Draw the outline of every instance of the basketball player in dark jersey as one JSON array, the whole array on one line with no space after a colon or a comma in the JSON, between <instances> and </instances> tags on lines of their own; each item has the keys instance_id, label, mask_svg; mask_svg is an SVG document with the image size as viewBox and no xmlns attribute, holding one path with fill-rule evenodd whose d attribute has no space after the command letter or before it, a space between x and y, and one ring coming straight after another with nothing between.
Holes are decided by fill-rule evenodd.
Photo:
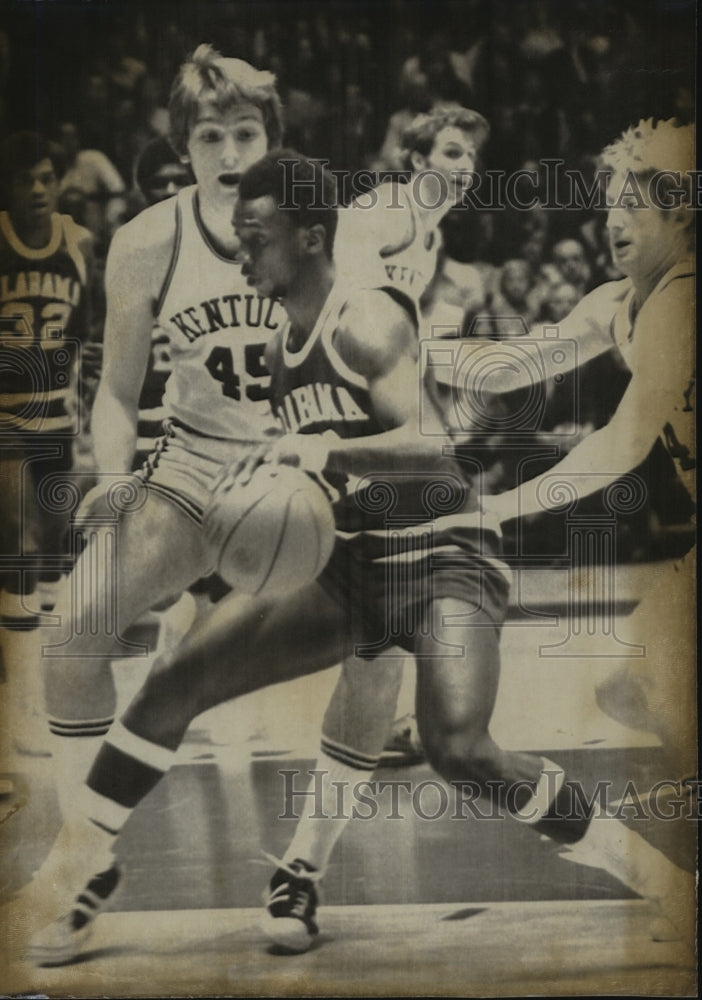
<instances>
[{"instance_id":1,"label":"basketball player in dark jersey","mask_svg":"<svg viewBox=\"0 0 702 1000\"><path fill-rule=\"evenodd\" d=\"M441 249L440 221L459 203L476 170L478 158L490 131L487 121L477 111L457 106L438 106L412 120L402 136L403 164L409 177L384 181L340 211L333 251L337 277L346 287L390 287L416 311L419 338L432 338L433 334L425 310L427 290L439 265ZM354 657L344 662L323 719L320 754L310 771L324 771L321 787L314 775L310 782L316 793L306 800L292 839L283 856L283 867L299 858L323 876L334 848L351 817L335 809L336 782L351 785L373 774L389 735L403 676L415 666L400 648L384 650L382 671L373 659ZM283 922L265 919L264 927L276 943L289 943ZM441 314L449 322L450 305ZM323 822L314 817L319 811L325 814ZM417 754L417 739L412 750Z\"/></svg>"},{"instance_id":2,"label":"basketball player in dark jersey","mask_svg":"<svg viewBox=\"0 0 702 1000\"><path fill-rule=\"evenodd\" d=\"M301 174L323 188L292 193L277 154L267 156L243 175L235 223L245 256L244 270L259 294L279 298L289 319L266 352L273 370L272 405L288 432L268 450L237 461L230 476L243 482L260 459L295 464L323 478L341 498L334 506L338 537L332 557L318 580L283 601L232 596L219 603L203 632L185 642L172 662L159 662L99 752L88 778L85 821L105 839L95 856L67 859L73 872L78 860L90 877L73 888L62 917L35 935L32 954L39 965L71 961L90 932L96 915L120 881L117 867L96 868L136 804L163 777L192 719L208 708L258 688L332 666L362 646L371 655L394 643L413 653L417 663L417 714L423 742L433 766L447 781L493 782L507 811L521 815L536 830L567 842L581 838L589 820L576 802L562 809L570 788L561 769L539 757L501 750L487 730L497 691L500 627L505 613L509 585L494 525L484 519L471 482L473 466L441 448L442 439L418 433L419 412L423 413L423 429L442 434L442 420L419 372L416 321L404 301L381 289L347 291L336 282L331 252L336 221L333 184L316 166L299 158ZM283 891L296 896L290 918L302 925L306 936L316 933L314 889L304 870L282 873L296 883ZM388 506L377 501L378 493L402 514L403 528L387 530ZM328 208L313 209L320 193Z\"/></svg>"},{"instance_id":3,"label":"basketball player in dark jersey","mask_svg":"<svg viewBox=\"0 0 702 1000\"><path fill-rule=\"evenodd\" d=\"M7 139L2 148L2 182L8 211L0 211L0 417L2 477L0 524L3 554L7 559L32 558L30 568L15 565L6 573L0 598L0 615L3 623L35 624L37 612L53 606L69 516L55 500L60 496L60 480L71 471L73 441L76 431L74 370L80 347L90 333L89 290L92 271L92 236L68 216L57 214L58 178L54 152L46 140L31 132L21 132ZM41 593L33 594L38 583Z\"/></svg>"}]
</instances>

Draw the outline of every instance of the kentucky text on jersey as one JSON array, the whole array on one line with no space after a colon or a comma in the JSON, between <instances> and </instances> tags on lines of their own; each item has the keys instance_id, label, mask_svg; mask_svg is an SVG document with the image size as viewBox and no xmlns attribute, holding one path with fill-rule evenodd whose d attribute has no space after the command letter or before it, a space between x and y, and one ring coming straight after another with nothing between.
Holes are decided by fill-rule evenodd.
<instances>
[{"instance_id":1,"label":"kentucky text on jersey","mask_svg":"<svg viewBox=\"0 0 702 1000\"><path fill-rule=\"evenodd\" d=\"M211 242L200 217L195 186L182 189L172 201L175 229L171 262L155 310L155 319L168 341L171 373L166 383L163 401L164 415L198 434L213 438L252 442L262 441L278 429L269 404L270 375L264 361L266 344L285 320L285 310L277 300L259 296L248 284L237 261L222 255Z\"/></svg>"},{"instance_id":2,"label":"kentucky text on jersey","mask_svg":"<svg viewBox=\"0 0 702 1000\"><path fill-rule=\"evenodd\" d=\"M257 294L224 294L204 301L196 305L186 307L170 317L170 322L192 343L200 337L221 330L245 326L249 328L263 327L269 330L278 329L278 323L273 321L273 314L276 304L275 300L265 299Z\"/></svg>"},{"instance_id":3,"label":"kentucky text on jersey","mask_svg":"<svg viewBox=\"0 0 702 1000\"><path fill-rule=\"evenodd\" d=\"M357 421L369 421L369 416L356 403L347 388L342 385L333 385L317 382L294 388L281 401L278 415L288 432L297 432L301 430L308 430L316 425L322 424L326 427Z\"/></svg>"}]
</instances>

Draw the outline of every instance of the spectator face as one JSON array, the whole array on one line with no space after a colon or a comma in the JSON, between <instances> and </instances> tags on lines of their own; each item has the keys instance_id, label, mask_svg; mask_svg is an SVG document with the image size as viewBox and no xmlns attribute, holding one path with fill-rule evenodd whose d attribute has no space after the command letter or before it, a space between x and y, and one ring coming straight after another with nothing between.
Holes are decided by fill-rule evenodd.
<instances>
[{"instance_id":1,"label":"spectator face","mask_svg":"<svg viewBox=\"0 0 702 1000\"><path fill-rule=\"evenodd\" d=\"M566 282L579 284L586 280L588 270L583 247L577 240L565 240L555 246L553 252L553 261Z\"/></svg>"},{"instance_id":2,"label":"spectator face","mask_svg":"<svg viewBox=\"0 0 702 1000\"><path fill-rule=\"evenodd\" d=\"M566 283L562 283L551 290L546 301L545 307L546 317L547 321L557 323L564 319L572 310L580 299L580 295L575 287Z\"/></svg>"},{"instance_id":3,"label":"spectator face","mask_svg":"<svg viewBox=\"0 0 702 1000\"><path fill-rule=\"evenodd\" d=\"M162 164L153 176L149 178L145 186L145 194L150 204L156 203L174 195L182 188L192 182L188 171L184 164L174 162Z\"/></svg>"},{"instance_id":4,"label":"spectator face","mask_svg":"<svg viewBox=\"0 0 702 1000\"><path fill-rule=\"evenodd\" d=\"M506 299L511 302L520 302L524 300L531 286L529 268L527 262L517 261L507 261L503 268L501 282L501 289Z\"/></svg>"},{"instance_id":5,"label":"spectator face","mask_svg":"<svg viewBox=\"0 0 702 1000\"><path fill-rule=\"evenodd\" d=\"M624 188L625 177L614 174L607 186L607 201L610 206L607 218L607 225L613 262L622 273L635 279L651 277L670 266L686 249L687 229L686 209L667 210L656 207L649 199L645 183L638 186L640 194L631 192L631 187Z\"/></svg>"},{"instance_id":6,"label":"spectator face","mask_svg":"<svg viewBox=\"0 0 702 1000\"><path fill-rule=\"evenodd\" d=\"M22 225L32 227L48 219L57 208L59 187L52 162L48 158L41 161L31 168L17 171L12 178L10 209L12 219Z\"/></svg>"},{"instance_id":7,"label":"spectator face","mask_svg":"<svg viewBox=\"0 0 702 1000\"><path fill-rule=\"evenodd\" d=\"M61 145L68 163L72 163L80 149L80 144L76 126L71 123L66 123L60 126L60 137Z\"/></svg>"},{"instance_id":8,"label":"spectator face","mask_svg":"<svg viewBox=\"0 0 702 1000\"><path fill-rule=\"evenodd\" d=\"M203 199L213 204L228 205L230 213L238 191L239 178L244 171L267 152L267 138L261 111L257 107L245 103L233 105L221 112L212 102L203 102L190 133L187 146L189 160Z\"/></svg>"},{"instance_id":9,"label":"spectator face","mask_svg":"<svg viewBox=\"0 0 702 1000\"><path fill-rule=\"evenodd\" d=\"M535 272L542 264L546 240L546 236L544 232L534 232L524 241L519 250L519 255L527 261Z\"/></svg>"},{"instance_id":10,"label":"spectator face","mask_svg":"<svg viewBox=\"0 0 702 1000\"><path fill-rule=\"evenodd\" d=\"M431 171L423 180L423 199L427 207L437 206L443 202L458 203L469 184L471 175L475 168L477 151L475 141L469 134L454 126L447 126L437 133L432 149L426 157L416 152L412 154L412 162L416 171Z\"/></svg>"}]
</instances>

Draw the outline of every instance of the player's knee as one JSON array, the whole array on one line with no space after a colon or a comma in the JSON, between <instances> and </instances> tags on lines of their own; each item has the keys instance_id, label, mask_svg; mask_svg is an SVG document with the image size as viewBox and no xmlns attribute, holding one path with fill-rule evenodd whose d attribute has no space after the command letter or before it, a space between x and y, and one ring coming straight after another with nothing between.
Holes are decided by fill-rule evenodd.
<instances>
[{"instance_id":1,"label":"player's knee","mask_svg":"<svg viewBox=\"0 0 702 1000\"><path fill-rule=\"evenodd\" d=\"M193 677L172 663L158 660L154 665L144 683L132 701L123 719L130 729L145 738L176 746L191 721L205 709L201 705L203 693L201 685L192 683Z\"/></svg>"},{"instance_id":2,"label":"player's knee","mask_svg":"<svg viewBox=\"0 0 702 1000\"><path fill-rule=\"evenodd\" d=\"M423 740L428 759L432 766L441 776L450 781L470 781L482 784L497 774L498 770L492 749L492 742L483 730L467 729L463 731L435 733Z\"/></svg>"},{"instance_id":3,"label":"player's knee","mask_svg":"<svg viewBox=\"0 0 702 1000\"><path fill-rule=\"evenodd\" d=\"M109 661L105 659L99 660L85 657L68 660L64 658L47 656L43 658L42 668L43 674L45 709L51 719L80 721L88 719L107 720L113 717L116 704L116 691Z\"/></svg>"}]
</instances>

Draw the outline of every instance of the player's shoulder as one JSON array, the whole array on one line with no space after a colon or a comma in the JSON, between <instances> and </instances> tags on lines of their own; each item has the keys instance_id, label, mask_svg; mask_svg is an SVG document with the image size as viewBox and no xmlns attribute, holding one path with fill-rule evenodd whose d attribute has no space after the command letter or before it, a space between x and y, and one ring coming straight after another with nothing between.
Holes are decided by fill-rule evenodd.
<instances>
[{"instance_id":1,"label":"player's shoulder","mask_svg":"<svg viewBox=\"0 0 702 1000\"><path fill-rule=\"evenodd\" d=\"M356 196L350 204L340 212L339 219L342 226L346 225L361 226L374 228L380 226L378 232L387 242L406 230L411 224L410 194L408 185L392 180L385 180L375 187Z\"/></svg>"},{"instance_id":2,"label":"player's shoulder","mask_svg":"<svg viewBox=\"0 0 702 1000\"><path fill-rule=\"evenodd\" d=\"M692 320L694 315L695 301L695 275L694 260L686 259L677 263L669 269L646 300L640 312L637 325L646 329L651 328L658 330L662 327L671 330L671 336L686 335L687 319Z\"/></svg>"},{"instance_id":3,"label":"player's shoulder","mask_svg":"<svg viewBox=\"0 0 702 1000\"><path fill-rule=\"evenodd\" d=\"M158 262L161 255L169 259L171 254L177 230L177 221L176 198L171 198L148 207L118 229L113 238L110 248L110 256L114 259L144 261L149 260L152 265Z\"/></svg>"},{"instance_id":4,"label":"player's shoulder","mask_svg":"<svg viewBox=\"0 0 702 1000\"><path fill-rule=\"evenodd\" d=\"M628 277L609 281L595 287L581 300L580 304L592 308L607 308L617 305L623 301L632 289L632 282Z\"/></svg>"},{"instance_id":5,"label":"player's shoulder","mask_svg":"<svg viewBox=\"0 0 702 1000\"><path fill-rule=\"evenodd\" d=\"M86 227L79 224L69 215L64 214L60 216L60 222L63 228L63 231L67 239L77 245L81 251L88 253L92 252L95 242L93 234Z\"/></svg>"},{"instance_id":6,"label":"player's shoulder","mask_svg":"<svg viewBox=\"0 0 702 1000\"><path fill-rule=\"evenodd\" d=\"M374 288L355 289L340 312L334 339L335 346L343 360L355 370L368 377L388 369L401 356L416 353L417 345L416 326L407 307L385 290Z\"/></svg>"},{"instance_id":7,"label":"player's shoulder","mask_svg":"<svg viewBox=\"0 0 702 1000\"><path fill-rule=\"evenodd\" d=\"M356 194L348 207L355 209L372 208L376 207L383 208L400 208L407 203L410 188L408 184L396 178L387 177L370 188Z\"/></svg>"},{"instance_id":8,"label":"player's shoulder","mask_svg":"<svg viewBox=\"0 0 702 1000\"><path fill-rule=\"evenodd\" d=\"M695 262L693 257L689 256L682 259L667 271L660 281L653 296L666 298L677 297L682 297L686 298L694 294L693 290L696 277Z\"/></svg>"},{"instance_id":9,"label":"player's shoulder","mask_svg":"<svg viewBox=\"0 0 702 1000\"><path fill-rule=\"evenodd\" d=\"M390 325L413 327L413 322L409 306L391 290L378 287L356 288L349 295L340 313L338 324L344 328L367 332L371 337L374 332Z\"/></svg>"}]
</instances>

